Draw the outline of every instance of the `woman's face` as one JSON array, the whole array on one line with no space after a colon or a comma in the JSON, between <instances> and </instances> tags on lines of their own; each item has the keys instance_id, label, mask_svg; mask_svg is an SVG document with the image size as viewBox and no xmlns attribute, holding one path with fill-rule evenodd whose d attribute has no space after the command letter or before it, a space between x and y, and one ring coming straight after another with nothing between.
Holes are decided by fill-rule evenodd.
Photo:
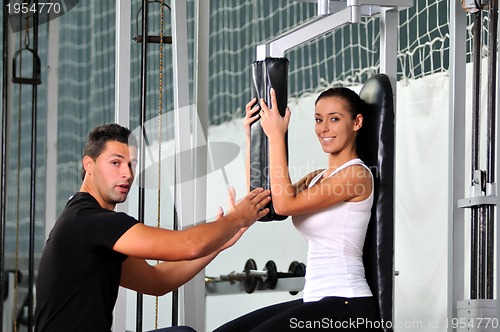
<instances>
[{"instance_id":1,"label":"woman's face","mask_svg":"<svg viewBox=\"0 0 500 332\"><path fill-rule=\"evenodd\" d=\"M337 154L343 151L352 149L355 152L355 145L356 133L362 125L362 117L360 114L353 120L351 114L347 109L347 104L341 97L325 97L318 101L315 108L315 130L324 152L328 153Z\"/></svg>"}]
</instances>

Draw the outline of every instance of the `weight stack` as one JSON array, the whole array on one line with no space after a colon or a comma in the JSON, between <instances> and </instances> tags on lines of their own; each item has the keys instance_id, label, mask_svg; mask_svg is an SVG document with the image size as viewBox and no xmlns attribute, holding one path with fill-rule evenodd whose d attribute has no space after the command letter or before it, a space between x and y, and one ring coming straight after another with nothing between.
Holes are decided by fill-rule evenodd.
<instances>
[{"instance_id":1,"label":"weight stack","mask_svg":"<svg viewBox=\"0 0 500 332\"><path fill-rule=\"evenodd\" d=\"M252 65L252 84L251 88L252 98L257 98L257 104L262 98L270 109L272 108L270 92L271 88L275 89L279 113L284 117L287 105L287 89L289 61L285 58L269 58L262 61L255 61ZM251 125L250 140L250 190L260 187L266 189L270 189L268 140L258 120ZM288 217L276 214L271 201L266 207L271 211L258 221L284 220ZM287 134L285 134L285 142L288 156L288 151Z\"/></svg>"}]
</instances>

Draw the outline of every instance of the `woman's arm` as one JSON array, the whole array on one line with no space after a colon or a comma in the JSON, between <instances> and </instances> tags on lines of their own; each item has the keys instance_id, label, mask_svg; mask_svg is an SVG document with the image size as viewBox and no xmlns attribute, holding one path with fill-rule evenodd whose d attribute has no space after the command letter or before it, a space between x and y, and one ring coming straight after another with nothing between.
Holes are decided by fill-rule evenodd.
<instances>
[{"instance_id":1,"label":"woman's arm","mask_svg":"<svg viewBox=\"0 0 500 332\"><path fill-rule=\"evenodd\" d=\"M358 165L350 166L334 175L321 181L310 188L305 188L301 191L297 191L302 185L294 186L291 182L288 170L285 139L285 134L288 128L290 112L287 108L284 118L278 113L275 91L271 89L272 109L268 108L264 101L261 101L262 109L260 113L262 126L269 140L270 158L271 196L276 213L283 215L296 215L320 210L342 201L367 198L371 191L371 173L362 166Z\"/></svg>"},{"instance_id":2,"label":"woman's arm","mask_svg":"<svg viewBox=\"0 0 500 332\"><path fill-rule=\"evenodd\" d=\"M246 170L247 190L250 191L250 155L251 143L250 139L251 133L251 126L259 117L258 111L260 108L256 102L256 98L254 98L245 106L246 114L244 120L244 127L246 139Z\"/></svg>"}]
</instances>

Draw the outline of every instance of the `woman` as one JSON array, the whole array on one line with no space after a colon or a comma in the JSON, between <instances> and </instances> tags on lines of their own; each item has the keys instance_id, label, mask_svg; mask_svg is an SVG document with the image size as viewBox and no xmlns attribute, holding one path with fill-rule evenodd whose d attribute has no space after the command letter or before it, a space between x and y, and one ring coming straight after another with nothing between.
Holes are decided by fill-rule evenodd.
<instances>
[{"instance_id":1,"label":"woman","mask_svg":"<svg viewBox=\"0 0 500 332\"><path fill-rule=\"evenodd\" d=\"M356 93L346 88L331 88L321 93L315 103L315 131L323 150L328 155L328 168L310 173L295 184L291 183L287 163L285 136L290 118L289 108L283 118L278 112L275 91L271 91L271 109L261 100L261 106L252 107L257 100L250 101L246 106L245 128L249 145L250 124L260 118L261 125L268 138L270 153L269 168L272 202L277 214L292 216L294 225L308 241L308 252L306 276L303 299L277 304L255 311L225 324L215 331L283 331L307 328L334 328L343 330L356 329L366 331L377 324L377 311L374 299L365 278L362 256L362 252L373 201L373 181L370 171L359 158L356 149L356 138L363 124L364 103Z\"/></svg>"}]
</instances>

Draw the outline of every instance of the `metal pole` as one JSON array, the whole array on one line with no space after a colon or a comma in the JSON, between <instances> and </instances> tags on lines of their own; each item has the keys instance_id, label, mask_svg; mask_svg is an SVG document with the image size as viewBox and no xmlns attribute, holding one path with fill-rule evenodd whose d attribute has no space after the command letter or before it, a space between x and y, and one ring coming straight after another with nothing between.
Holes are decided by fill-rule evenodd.
<instances>
[{"instance_id":1,"label":"metal pole","mask_svg":"<svg viewBox=\"0 0 500 332\"><path fill-rule=\"evenodd\" d=\"M145 138L144 125L146 117L147 84L147 50L148 44L147 40L148 32L148 0L142 0L142 34L145 38L141 44L141 110L139 120L142 134L139 138L139 170L140 170L138 182L138 218L140 222L144 222L145 188L144 189L145 175L144 171L145 167L145 154L143 153L145 150ZM142 332L143 318L143 296L141 293L137 293L136 324L136 332Z\"/></svg>"},{"instance_id":2,"label":"metal pole","mask_svg":"<svg viewBox=\"0 0 500 332\"><path fill-rule=\"evenodd\" d=\"M50 232L54 226L57 219L57 198L59 189L57 175L58 144L57 140L58 126L58 120L59 73L59 65L60 23L58 19L48 21L47 56L46 93L46 128L45 132L46 138L45 169L45 196L44 200L45 206L45 235L44 239L47 239Z\"/></svg>"},{"instance_id":3,"label":"metal pole","mask_svg":"<svg viewBox=\"0 0 500 332\"><path fill-rule=\"evenodd\" d=\"M497 226L495 229L495 233L492 232L495 236L497 243L496 248L496 252L493 254L496 260L497 270L496 284L492 287L495 289L494 293L496 293L496 317L500 317L500 307L499 303L500 297L500 278L497 277L499 272L498 268L500 265L500 243L498 243L498 239L500 239L500 228L497 220ZM494 206L495 205L497 212L497 219L498 217L498 207L500 207L500 197L498 194L497 184L495 183L492 187L493 194L492 196L496 197ZM497 90L495 96L497 96L496 101L496 108L498 109L498 105L499 101L498 97L500 94L500 89L498 83L496 87ZM500 144L495 144L496 151L495 152L496 156L500 156ZM496 168L495 175L500 173L500 163L497 162L495 166ZM499 138L499 132L500 131L496 130L495 134L495 143ZM497 69L495 73L497 80L500 74L498 64ZM498 10L498 3L497 8ZM491 263L494 264L494 262Z\"/></svg>"},{"instance_id":4,"label":"metal pole","mask_svg":"<svg viewBox=\"0 0 500 332\"><path fill-rule=\"evenodd\" d=\"M463 197L465 184L465 168L464 161L466 157L464 144L465 140L465 99L466 91L465 86L466 74L464 69L466 65L466 17L458 1L451 1L450 6L450 50L449 55L450 59L449 73L450 77L449 112L449 164L450 172L448 180L449 191L448 216L448 289L447 317L449 321L457 317L457 301L464 299L464 272L465 266L464 262L465 250L464 246L465 222L464 212L456 203ZM447 330L451 332L453 329L450 323Z\"/></svg>"},{"instance_id":5,"label":"metal pole","mask_svg":"<svg viewBox=\"0 0 500 332\"><path fill-rule=\"evenodd\" d=\"M485 299L485 289L486 267L485 255L486 251L486 206L479 206L479 222L478 245L477 253L478 255L478 280L477 282L478 290L477 299Z\"/></svg>"},{"instance_id":6,"label":"metal pole","mask_svg":"<svg viewBox=\"0 0 500 332\"><path fill-rule=\"evenodd\" d=\"M115 28L116 26L115 43L116 48L115 55L115 84L115 122L123 126L130 128L130 61L131 55L130 46L132 38L131 35L131 0L115 0L116 9ZM120 286L117 300L115 305L113 317L113 331L117 332L126 331L127 301L127 291ZM129 202L128 200L116 206L116 211L127 213L129 212Z\"/></svg>"},{"instance_id":7,"label":"metal pole","mask_svg":"<svg viewBox=\"0 0 500 332\"><path fill-rule=\"evenodd\" d=\"M380 47L381 51L380 56L380 73L386 74L389 78L392 86L395 109L395 113L397 112L396 108L397 100L397 64L398 36L399 12L395 10L383 8L380 14Z\"/></svg>"},{"instance_id":8,"label":"metal pole","mask_svg":"<svg viewBox=\"0 0 500 332\"><path fill-rule=\"evenodd\" d=\"M195 174L194 203L194 222L198 222L203 223L206 218L207 180L203 175L207 174L208 148L207 134L208 132L208 98L209 90L208 86L209 76L208 64L209 54L209 30L210 0L195 0L195 31L194 62L195 68L194 72L195 102L196 112L198 121L193 121L193 137L196 146L194 160ZM184 286L184 311L185 325L192 327L197 331L201 332L205 331L206 319L206 301L199 301L206 298L205 285L205 271L204 269Z\"/></svg>"},{"instance_id":9,"label":"metal pole","mask_svg":"<svg viewBox=\"0 0 500 332\"><path fill-rule=\"evenodd\" d=\"M3 52L2 56L3 62L2 68L3 72L2 83L2 118L1 141L1 154L0 177L1 188L0 189L0 286L0 328L3 328L4 298L4 285L6 280L5 269L5 242L6 220L6 206L7 168L7 163L6 159L7 153L7 137L8 115L8 41L8 37L9 31L6 6L3 6Z\"/></svg>"},{"instance_id":10,"label":"metal pole","mask_svg":"<svg viewBox=\"0 0 500 332\"><path fill-rule=\"evenodd\" d=\"M330 0L318 0L317 3L317 14L318 16L322 16L329 15L330 13Z\"/></svg>"},{"instance_id":11,"label":"metal pole","mask_svg":"<svg viewBox=\"0 0 500 332\"><path fill-rule=\"evenodd\" d=\"M489 51L488 74L488 91L487 114L487 189L486 195L496 195L494 187L495 183L495 155L496 143L495 138L496 134L495 130L496 120L496 92L497 86L496 79L497 63L496 65L497 57L498 0L492 0L490 3L489 16ZM490 205L486 207L487 211L486 215L487 219L486 232L486 281L486 291L485 298L489 299L493 299L493 288L494 254L494 206Z\"/></svg>"},{"instance_id":12,"label":"metal pole","mask_svg":"<svg viewBox=\"0 0 500 332\"><path fill-rule=\"evenodd\" d=\"M192 131L192 118L190 106L189 71L188 61L189 57L188 47L187 10L187 0L176 0L171 3L172 20L173 72L174 106L174 117L175 147L174 151L176 156L185 151L192 151L191 135ZM191 152L188 158L184 158L176 157L175 164L174 207L174 229L181 229L193 225L194 211L193 197L195 197L193 183L182 183L183 178L194 179L193 159L193 153ZM172 295L173 304L172 305L172 325L177 325L179 320L179 302L182 298L175 290Z\"/></svg>"},{"instance_id":13,"label":"metal pole","mask_svg":"<svg viewBox=\"0 0 500 332\"><path fill-rule=\"evenodd\" d=\"M31 149L31 177L30 200L30 220L29 243L29 254L28 291L28 301L29 305L28 310L28 331L32 331L34 326L34 300L33 296L34 280L34 272L35 274L34 261L35 233L36 207L36 178L37 138L37 84L32 84L32 98ZM36 10L33 16L33 50L35 55L38 55L38 13ZM38 69L38 64L35 57L33 59L33 72ZM35 8L38 8L38 0L34 0Z\"/></svg>"},{"instance_id":14,"label":"metal pole","mask_svg":"<svg viewBox=\"0 0 500 332\"><path fill-rule=\"evenodd\" d=\"M481 65L482 37L482 10L478 10L474 15L473 36L473 73L472 77L473 87L472 97L473 101L472 109L471 158L471 184L472 188L477 188L480 184L480 179L475 179L476 172L479 168L479 151L480 95ZM478 272L479 268L478 255L478 244L479 218L480 210L476 205L471 208L471 249L470 288L470 293L471 299L476 299L478 295ZM481 193L474 193L475 196ZM474 182L479 180L479 184Z\"/></svg>"}]
</instances>

